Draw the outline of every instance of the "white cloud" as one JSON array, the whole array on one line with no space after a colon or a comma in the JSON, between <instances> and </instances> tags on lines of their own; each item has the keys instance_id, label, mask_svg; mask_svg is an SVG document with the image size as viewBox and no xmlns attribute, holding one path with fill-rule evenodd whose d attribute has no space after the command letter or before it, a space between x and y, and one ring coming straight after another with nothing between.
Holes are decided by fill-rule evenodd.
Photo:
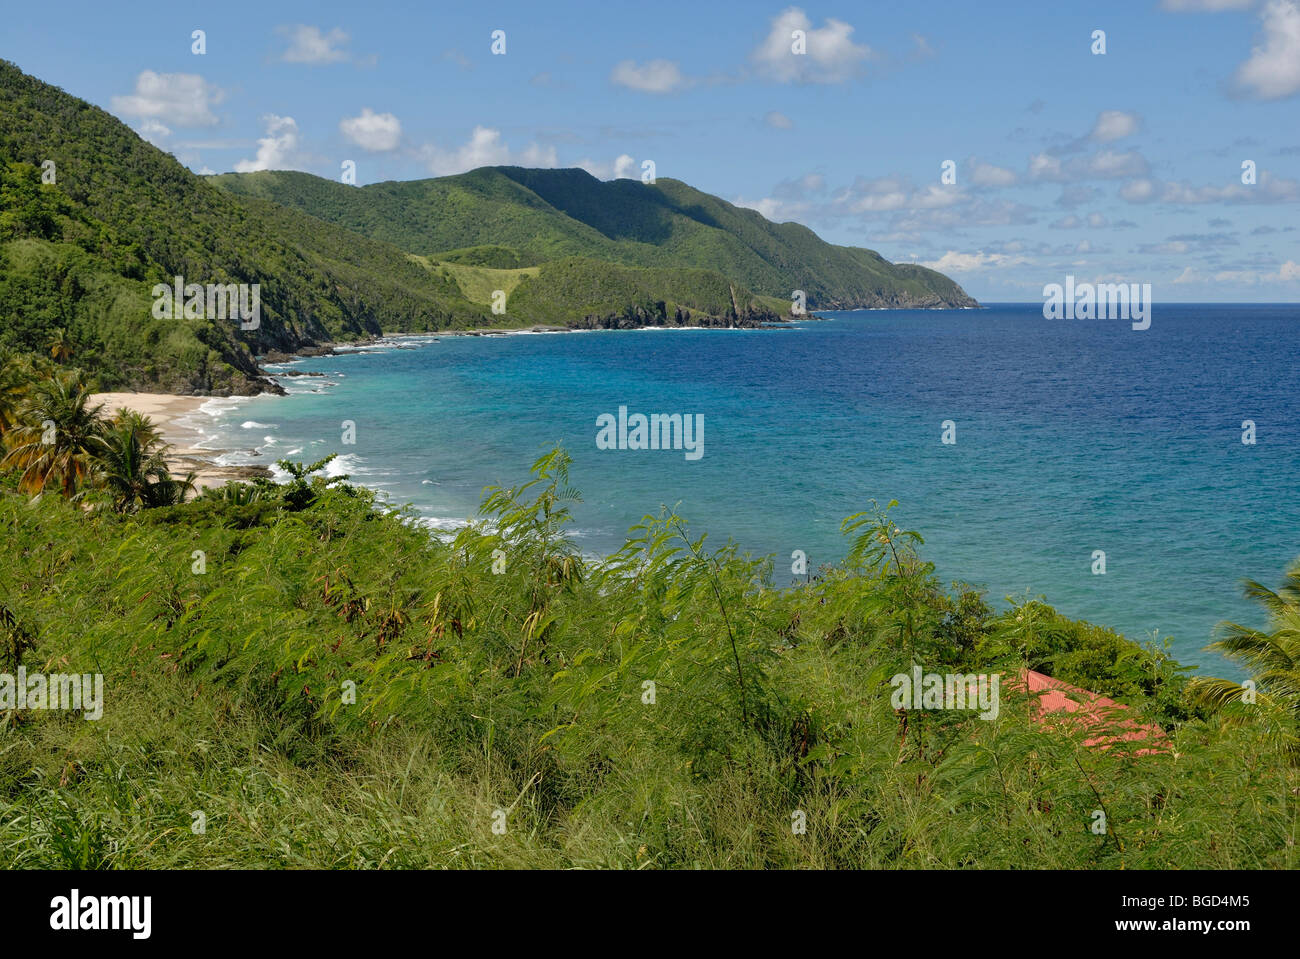
<instances>
[{"instance_id":1,"label":"white cloud","mask_svg":"<svg viewBox=\"0 0 1300 959\"><path fill-rule=\"evenodd\" d=\"M401 124L397 117L391 113L377 114L368 107L363 109L359 116L343 118L339 124L340 132L351 142L369 152L380 152L391 151L397 147L401 138Z\"/></svg>"},{"instance_id":2,"label":"white cloud","mask_svg":"<svg viewBox=\"0 0 1300 959\"><path fill-rule=\"evenodd\" d=\"M1030 157L1028 173L1032 180L1064 183L1097 179L1116 179L1143 176L1148 172L1149 167L1144 157L1135 150L1122 153L1105 150L1091 155L1070 157L1064 161L1058 156L1048 153L1035 154Z\"/></svg>"},{"instance_id":3,"label":"white cloud","mask_svg":"<svg viewBox=\"0 0 1300 959\"><path fill-rule=\"evenodd\" d=\"M852 42L853 26L829 17L823 27L814 29L807 15L799 7L789 7L773 19L768 35L752 54L752 58L765 75L782 83L797 82L840 83L850 79L858 73L864 62L873 55L870 47ZM806 53L798 54L793 53L793 33L796 29L804 32Z\"/></svg>"},{"instance_id":4,"label":"white cloud","mask_svg":"<svg viewBox=\"0 0 1300 959\"><path fill-rule=\"evenodd\" d=\"M1112 151L1104 151L1089 157L1083 168L1090 178L1107 179L1123 178L1144 175L1148 170L1148 163L1138 152L1117 153Z\"/></svg>"},{"instance_id":5,"label":"white cloud","mask_svg":"<svg viewBox=\"0 0 1300 959\"><path fill-rule=\"evenodd\" d=\"M782 181L773 188L769 197L757 200L748 200L743 197L736 197L732 202L737 206L756 210L766 218L776 222L807 219L810 214L834 215L842 211L843 206L852 194L852 188L840 191L830 206L813 203L816 198L825 193L827 186L824 175L813 172L799 177Z\"/></svg>"},{"instance_id":6,"label":"white cloud","mask_svg":"<svg viewBox=\"0 0 1300 959\"><path fill-rule=\"evenodd\" d=\"M628 154L621 154L611 162L596 161L589 158L584 158L575 165L599 179L606 180L627 178L632 179L639 179L642 174L641 166L634 157Z\"/></svg>"},{"instance_id":7,"label":"white cloud","mask_svg":"<svg viewBox=\"0 0 1300 959\"><path fill-rule=\"evenodd\" d=\"M1064 184L1060 195L1056 201L1056 205L1064 208L1071 209L1089 203L1101 195L1101 191L1095 187L1083 184Z\"/></svg>"},{"instance_id":8,"label":"white cloud","mask_svg":"<svg viewBox=\"0 0 1300 959\"><path fill-rule=\"evenodd\" d=\"M1091 139L1098 142L1109 143L1133 134L1138 130L1140 123L1138 117L1134 114L1116 110L1107 110L1100 114L1090 135Z\"/></svg>"},{"instance_id":9,"label":"white cloud","mask_svg":"<svg viewBox=\"0 0 1300 959\"><path fill-rule=\"evenodd\" d=\"M1030 156L1028 172L1031 179L1057 180L1062 178L1062 166L1059 157L1044 153L1039 153Z\"/></svg>"},{"instance_id":10,"label":"white cloud","mask_svg":"<svg viewBox=\"0 0 1300 959\"><path fill-rule=\"evenodd\" d=\"M613 179L630 178L637 178L639 175L639 169L635 159L630 155L626 154L622 154L614 160Z\"/></svg>"},{"instance_id":11,"label":"white cloud","mask_svg":"<svg viewBox=\"0 0 1300 959\"><path fill-rule=\"evenodd\" d=\"M778 129L789 129L793 128L793 123L787 115L777 111L769 111L765 117L765 121L768 126Z\"/></svg>"},{"instance_id":12,"label":"white cloud","mask_svg":"<svg viewBox=\"0 0 1300 959\"><path fill-rule=\"evenodd\" d=\"M942 209L914 210L894 218L890 223L896 232L920 233L926 231L942 231L949 235L954 231L983 226L1027 225L1034 222L1033 209L1022 204L1004 200L992 201L963 197L961 203Z\"/></svg>"},{"instance_id":13,"label":"white cloud","mask_svg":"<svg viewBox=\"0 0 1300 959\"><path fill-rule=\"evenodd\" d=\"M1171 255L1185 255L1192 249L1191 245L1185 241L1172 240L1154 244L1146 244L1139 247L1138 252L1146 254Z\"/></svg>"},{"instance_id":14,"label":"white cloud","mask_svg":"<svg viewBox=\"0 0 1300 959\"><path fill-rule=\"evenodd\" d=\"M781 201L773 198L765 198L755 201L749 201L742 197L737 197L731 202L738 207L752 209L758 212L765 218L776 223L784 206Z\"/></svg>"},{"instance_id":15,"label":"white cloud","mask_svg":"<svg viewBox=\"0 0 1300 959\"><path fill-rule=\"evenodd\" d=\"M975 162L968 177L973 185L981 187L1005 187L1014 185L1018 178L1015 172L1009 169L986 163Z\"/></svg>"},{"instance_id":16,"label":"white cloud","mask_svg":"<svg viewBox=\"0 0 1300 959\"><path fill-rule=\"evenodd\" d=\"M1234 282L1252 285L1260 283L1292 282L1300 280L1300 265L1294 261L1289 260L1280 265L1276 272L1262 272L1255 270L1236 270L1222 271L1215 274L1214 279L1218 282Z\"/></svg>"},{"instance_id":17,"label":"white cloud","mask_svg":"<svg viewBox=\"0 0 1300 959\"><path fill-rule=\"evenodd\" d=\"M1273 176L1270 171L1262 171L1256 184L1250 186L1233 181L1221 186L1208 185L1197 187L1178 181L1155 181L1142 177L1125 184L1120 191L1121 198L1133 203L1159 202L1176 205L1192 205L1218 203L1239 204L1257 203L1274 204L1300 201L1300 181Z\"/></svg>"},{"instance_id":18,"label":"white cloud","mask_svg":"<svg viewBox=\"0 0 1300 959\"><path fill-rule=\"evenodd\" d=\"M211 126L219 122L212 108L224 99L224 92L195 74L161 74L145 69L137 76L134 93L130 95L112 96L111 102L112 109L121 115L184 127Z\"/></svg>"},{"instance_id":19,"label":"white cloud","mask_svg":"<svg viewBox=\"0 0 1300 959\"><path fill-rule=\"evenodd\" d=\"M317 65L348 61L351 55L339 48L349 42L349 35L338 27L325 33L318 26L300 25L279 28L279 32L289 35L290 43L281 59L286 62Z\"/></svg>"},{"instance_id":20,"label":"white cloud","mask_svg":"<svg viewBox=\"0 0 1300 959\"><path fill-rule=\"evenodd\" d=\"M818 229L864 229L877 243L892 238L897 242L916 243L925 232L942 231L950 238L954 232L974 227L1024 225L1035 222L1031 208L1019 203L995 199L955 186L931 182L919 185L903 174L873 178L859 177L846 186L831 186L821 173L811 173L778 183L765 198L733 198L734 204L756 210L775 222L793 220Z\"/></svg>"},{"instance_id":21,"label":"white cloud","mask_svg":"<svg viewBox=\"0 0 1300 959\"><path fill-rule=\"evenodd\" d=\"M1300 0L1270 0L1261 13L1263 29L1262 43L1253 47L1251 57L1237 69L1236 84L1251 95L1263 99L1278 99L1300 92Z\"/></svg>"},{"instance_id":22,"label":"white cloud","mask_svg":"<svg viewBox=\"0 0 1300 959\"><path fill-rule=\"evenodd\" d=\"M662 94L669 93L682 88L689 84L681 73L678 62L661 59L655 59L640 65L631 60L625 60L617 64L609 76L612 83L642 92Z\"/></svg>"},{"instance_id":23,"label":"white cloud","mask_svg":"<svg viewBox=\"0 0 1300 959\"><path fill-rule=\"evenodd\" d=\"M140 124L139 132L145 139L156 145L161 145L163 141L171 135L171 130L156 119L146 119Z\"/></svg>"},{"instance_id":24,"label":"white cloud","mask_svg":"<svg viewBox=\"0 0 1300 959\"><path fill-rule=\"evenodd\" d=\"M468 71L472 71L474 67L473 61L461 51L453 48L446 51L442 55L442 60L454 63L463 70Z\"/></svg>"},{"instance_id":25,"label":"white cloud","mask_svg":"<svg viewBox=\"0 0 1300 959\"><path fill-rule=\"evenodd\" d=\"M991 268L1001 268L1023 264L1029 261L1023 256L1012 256L1000 253L988 253L981 251L974 253L965 253L949 250L937 260L922 263L923 266L946 273L953 272L962 273Z\"/></svg>"},{"instance_id":26,"label":"white cloud","mask_svg":"<svg viewBox=\"0 0 1300 959\"><path fill-rule=\"evenodd\" d=\"M1156 194L1156 185L1152 180L1145 178L1140 178L1124 184L1120 191L1121 197L1129 202L1138 203L1146 202L1154 198Z\"/></svg>"},{"instance_id":27,"label":"white cloud","mask_svg":"<svg viewBox=\"0 0 1300 959\"><path fill-rule=\"evenodd\" d=\"M236 172L251 172L291 168L298 150L299 133L296 121L291 117L284 117L271 114L262 117L266 135L258 140L258 147L255 160L239 160L235 166Z\"/></svg>"},{"instance_id":28,"label":"white cloud","mask_svg":"<svg viewBox=\"0 0 1300 959\"><path fill-rule=\"evenodd\" d=\"M511 165L552 168L558 166L558 159L554 147L544 147L534 143L519 152L513 151L502 141L500 131L482 126L476 126L467 142L454 150L445 150L433 145L427 145L422 150L428 169L436 175L452 175L485 166Z\"/></svg>"},{"instance_id":29,"label":"white cloud","mask_svg":"<svg viewBox=\"0 0 1300 959\"><path fill-rule=\"evenodd\" d=\"M848 191L838 199L848 200L847 211L851 213L899 211L909 206L909 199L912 194L911 186L898 177L883 177L870 180L860 180Z\"/></svg>"},{"instance_id":30,"label":"white cloud","mask_svg":"<svg viewBox=\"0 0 1300 959\"><path fill-rule=\"evenodd\" d=\"M946 208L965 201L965 196L961 191L950 186L943 186L936 184L929 184L923 190L915 192L911 195L909 205L912 210L928 210Z\"/></svg>"}]
</instances>

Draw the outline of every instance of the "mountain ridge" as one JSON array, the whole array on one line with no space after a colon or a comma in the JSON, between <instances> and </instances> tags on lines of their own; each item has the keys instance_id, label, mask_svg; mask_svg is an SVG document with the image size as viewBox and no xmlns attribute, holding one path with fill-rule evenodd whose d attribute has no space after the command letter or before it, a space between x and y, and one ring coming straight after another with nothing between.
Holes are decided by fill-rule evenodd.
<instances>
[{"instance_id":1,"label":"mountain ridge","mask_svg":"<svg viewBox=\"0 0 1300 959\"><path fill-rule=\"evenodd\" d=\"M440 252L490 246L516 250L529 260L584 256L633 267L676 267L714 270L762 296L789 301L797 290L804 290L810 309L897 308L952 308L978 306L951 278L917 264L892 264L871 249L828 244L807 227L794 222L772 223L760 214L666 177L649 184L629 179L602 181L581 169L535 169L497 165L445 177L375 183L357 188L296 170L221 174L208 177L219 187L242 196L258 196L291 207L434 260Z\"/></svg>"},{"instance_id":2,"label":"mountain ridge","mask_svg":"<svg viewBox=\"0 0 1300 959\"><path fill-rule=\"evenodd\" d=\"M102 388L245 395L277 388L259 366L259 358L385 335L547 323L577 328L624 328L646 325L762 326L790 314L793 290L806 290L809 308L975 305L953 281L921 267L889 264L871 250L828 245L799 224L778 224L679 182L600 181L583 171L486 168L435 180L385 182L358 188L296 172L197 176L107 112L0 59L0 351L46 352L55 338L72 351L68 361L98 375ZM153 316L151 291L178 278L201 286L260 285L260 323L254 328L204 315ZM511 287L504 315L495 297Z\"/></svg>"},{"instance_id":3,"label":"mountain ridge","mask_svg":"<svg viewBox=\"0 0 1300 959\"><path fill-rule=\"evenodd\" d=\"M290 208L219 191L106 112L0 60L0 348L43 353L54 331L63 330L72 346L71 361L98 374L104 387L142 388L181 393L256 393L275 386L258 369L256 356L269 350L295 350L329 341L490 323L491 313L466 301L454 283L409 261L395 248L349 232ZM172 283L176 276L201 284L260 284L260 326L246 332L230 321L201 318L158 319L151 314L151 288Z\"/></svg>"}]
</instances>

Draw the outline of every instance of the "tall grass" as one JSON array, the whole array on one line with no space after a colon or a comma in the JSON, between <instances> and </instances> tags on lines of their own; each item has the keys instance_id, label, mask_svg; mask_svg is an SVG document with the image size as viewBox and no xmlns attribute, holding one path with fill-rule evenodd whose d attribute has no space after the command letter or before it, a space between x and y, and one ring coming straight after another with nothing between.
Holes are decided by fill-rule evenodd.
<instances>
[{"instance_id":1,"label":"tall grass","mask_svg":"<svg viewBox=\"0 0 1300 959\"><path fill-rule=\"evenodd\" d=\"M29 670L103 672L104 718L28 710L0 713L0 862L9 867L640 868L1288 868L1295 865L1297 774L1265 722L1206 713L1188 699L1183 671L1160 649L1141 649L1104 629L1066 620L1037 599L995 614L976 590L937 584L915 533L898 530L880 508L847 521L846 561L789 590L771 585L771 563L710 542L671 511L645 517L619 552L600 564L584 562L564 534L573 500L566 457L558 450L536 463L531 484L487 493L483 520L443 543L402 514L378 511L367 492L302 476L292 492L215 496L129 515L85 510L50 496L33 502L10 488L0 496L0 600L11 645ZM933 671L1014 671L1028 664L1119 699L1170 735L1168 751L1138 756L1136 744L1088 748L1079 730L1040 726L1027 699L1005 689L996 721L961 712L895 711L888 678L916 662Z\"/></svg>"}]
</instances>

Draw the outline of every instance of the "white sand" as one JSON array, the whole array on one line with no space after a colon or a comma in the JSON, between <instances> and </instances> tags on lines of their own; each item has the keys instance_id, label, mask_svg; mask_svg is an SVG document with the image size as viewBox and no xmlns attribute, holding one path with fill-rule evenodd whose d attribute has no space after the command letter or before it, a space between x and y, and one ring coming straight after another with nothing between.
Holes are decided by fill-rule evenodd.
<instances>
[{"instance_id":1,"label":"white sand","mask_svg":"<svg viewBox=\"0 0 1300 959\"><path fill-rule=\"evenodd\" d=\"M247 479L257 475L269 475L268 471L258 467L219 466L212 460L224 450L199 449L196 444L204 438L198 430L184 422L184 418L197 412L211 397L201 396L124 392L107 392L93 395L92 402L103 404L102 415L111 416L123 408L134 410L150 418L171 447L164 455L173 474L182 477L192 470L196 475L195 483L198 488L216 487L237 479Z\"/></svg>"}]
</instances>

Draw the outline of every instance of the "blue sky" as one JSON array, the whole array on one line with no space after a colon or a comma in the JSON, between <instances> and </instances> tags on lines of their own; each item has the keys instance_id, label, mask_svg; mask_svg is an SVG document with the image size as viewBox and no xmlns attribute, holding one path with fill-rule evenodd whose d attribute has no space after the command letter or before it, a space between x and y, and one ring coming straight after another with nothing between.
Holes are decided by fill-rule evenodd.
<instances>
[{"instance_id":1,"label":"blue sky","mask_svg":"<svg viewBox=\"0 0 1300 959\"><path fill-rule=\"evenodd\" d=\"M1044 284L1063 280L1151 283L1155 300L1297 301L1300 286L1300 0L1145 0L1081 4L1053 2L764 3L711 0L707 3L243 3L22 4L5 1L0 54L30 73L107 109L197 172L289 167L338 178L343 160L355 161L358 183L442 175L492 163L585 167L600 178L641 174L642 164L781 221L798 220L831 241L875 248L891 260L922 262L947 272L980 300L1040 301ZM494 30L505 31L505 55L491 53ZM193 53L192 31L205 31L206 54ZM1105 55L1093 54L1093 31L1105 30ZM791 53L794 30L803 30L806 53ZM942 183L943 162L951 160L957 182ZM1255 183L1242 183L1246 161L1255 164Z\"/></svg>"}]
</instances>

